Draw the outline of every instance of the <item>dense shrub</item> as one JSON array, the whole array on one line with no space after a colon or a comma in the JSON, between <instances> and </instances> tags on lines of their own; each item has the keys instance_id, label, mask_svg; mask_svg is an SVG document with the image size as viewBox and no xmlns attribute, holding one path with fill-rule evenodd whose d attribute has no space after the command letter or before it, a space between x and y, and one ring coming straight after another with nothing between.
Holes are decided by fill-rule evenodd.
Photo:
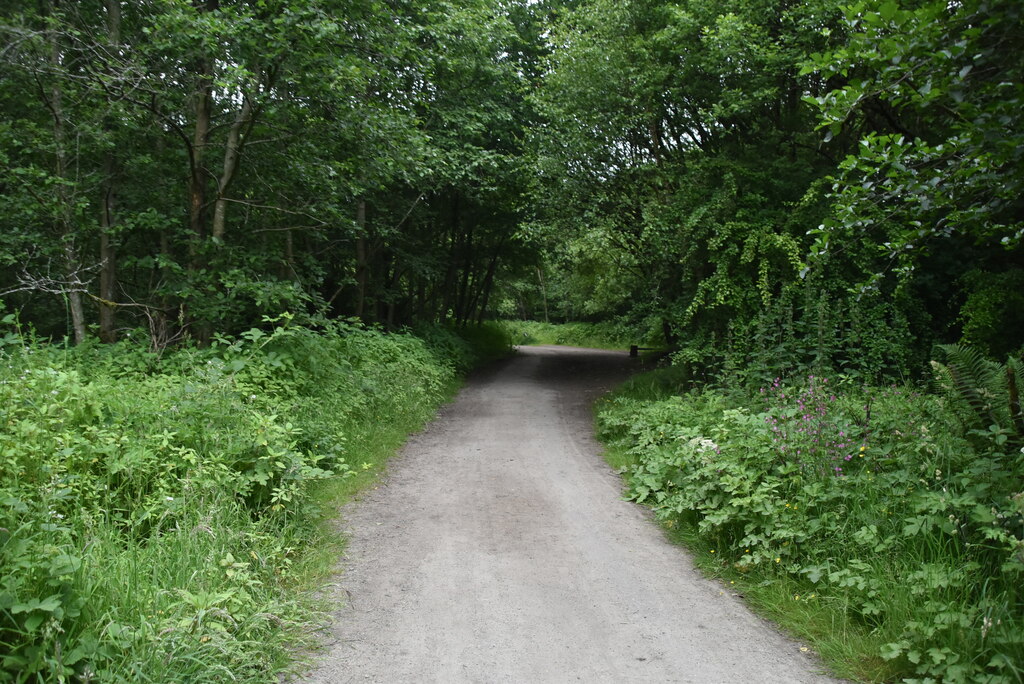
<instances>
[{"instance_id":1,"label":"dense shrub","mask_svg":"<svg viewBox=\"0 0 1024 684\"><path fill-rule=\"evenodd\" d=\"M318 331L288 326L286 319L270 330L253 329L236 339L218 338L208 349L186 348L161 358L132 343L67 349L6 338L0 365L0 643L0 681L117 680L185 681L274 680L294 655L292 647L315 619L308 596L292 589L293 567L317 535L316 517L308 501L313 482L347 476L360 468L360 444L388 429L407 429L425 418L447 394L460 368L473 357L467 344L447 330L434 330L432 346L413 336L332 323Z\"/></svg>"}]
</instances>

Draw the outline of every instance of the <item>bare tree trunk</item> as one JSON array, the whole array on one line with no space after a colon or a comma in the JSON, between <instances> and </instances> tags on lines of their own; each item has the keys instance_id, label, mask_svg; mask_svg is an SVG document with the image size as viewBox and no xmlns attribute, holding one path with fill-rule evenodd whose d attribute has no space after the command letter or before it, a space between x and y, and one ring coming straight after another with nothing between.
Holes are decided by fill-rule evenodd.
<instances>
[{"instance_id":1,"label":"bare tree trunk","mask_svg":"<svg viewBox=\"0 0 1024 684\"><path fill-rule=\"evenodd\" d=\"M205 203L205 182L203 166L205 149L208 141L210 127L211 109L212 81L208 66L205 62L201 66L198 86L195 96L195 105L196 119L191 150L190 168L189 209L190 228L194 239L202 239L205 235L204 207Z\"/></svg>"},{"instance_id":2,"label":"bare tree trunk","mask_svg":"<svg viewBox=\"0 0 1024 684\"><path fill-rule=\"evenodd\" d=\"M69 238L65 243L65 256L66 266L72 282L67 294L75 343L80 344L86 340L86 326L80 286L77 273L79 264L76 251L72 242Z\"/></svg>"},{"instance_id":3,"label":"bare tree trunk","mask_svg":"<svg viewBox=\"0 0 1024 684\"><path fill-rule=\"evenodd\" d=\"M442 322L446 322L453 307L453 301L457 285L456 281L462 236L460 229L461 218L460 209L460 197L456 191L451 198L451 214L449 223L450 241L449 257L445 277L441 289L442 304L438 319Z\"/></svg>"},{"instance_id":4,"label":"bare tree trunk","mask_svg":"<svg viewBox=\"0 0 1024 684\"><path fill-rule=\"evenodd\" d=\"M189 151L190 157L189 217L192 240L200 240L205 237L205 217L206 185L205 170L203 166L206 148L209 141L212 111L213 66L209 57L202 57L197 64L197 85L194 97L194 103L196 118L192 143ZM213 11L219 7L219 0L194 0L194 5L201 11Z\"/></svg>"},{"instance_id":5,"label":"bare tree trunk","mask_svg":"<svg viewBox=\"0 0 1024 684\"><path fill-rule=\"evenodd\" d=\"M456 302L456 318L457 324L462 325L471 318L472 314L468 309L471 298L471 289L476 283L476 275L474 267L474 225L470 221L465 232L463 263L463 271Z\"/></svg>"},{"instance_id":6,"label":"bare tree trunk","mask_svg":"<svg viewBox=\"0 0 1024 684\"><path fill-rule=\"evenodd\" d=\"M299 281L299 277L295 268L294 235L291 228L284 230L285 240L285 266L286 272L285 277L297 282Z\"/></svg>"},{"instance_id":7,"label":"bare tree trunk","mask_svg":"<svg viewBox=\"0 0 1024 684\"><path fill-rule=\"evenodd\" d=\"M387 329L394 329L395 325L397 305L396 303L397 295L396 291L401 279L401 270L399 265L395 264L388 280L389 284L388 289L388 299L387 299L385 320Z\"/></svg>"},{"instance_id":8,"label":"bare tree trunk","mask_svg":"<svg viewBox=\"0 0 1024 684\"><path fill-rule=\"evenodd\" d=\"M225 152L222 173L218 181L218 194L215 206L212 228L212 237L216 240L223 240L226 227L225 221L227 202L226 193L238 170L241 150L244 144L242 133L244 127L249 124L252 116L252 107L250 99L243 95L243 104L229 130Z\"/></svg>"}]
</instances>

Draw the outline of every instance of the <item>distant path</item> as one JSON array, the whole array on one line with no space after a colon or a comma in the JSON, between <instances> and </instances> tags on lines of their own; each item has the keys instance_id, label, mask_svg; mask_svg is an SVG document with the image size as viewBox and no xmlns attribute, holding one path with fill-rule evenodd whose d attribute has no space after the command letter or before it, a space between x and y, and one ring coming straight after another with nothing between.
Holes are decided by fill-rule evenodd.
<instances>
[{"instance_id":1,"label":"distant path","mask_svg":"<svg viewBox=\"0 0 1024 684\"><path fill-rule=\"evenodd\" d=\"M472 379L452 404L392 462L386 483L343 512L343 524L352 536L341 577L334 640L310 682L691 682L695 684L814 682L833 681L815 674L821 668L724 590L694 570L685 552L669 544L640 507L622 500L619 477L605 464L592 434L591 401L631 372L627 354L560 347L526 347L514 358Z\"/></svg>"}]
</instances>

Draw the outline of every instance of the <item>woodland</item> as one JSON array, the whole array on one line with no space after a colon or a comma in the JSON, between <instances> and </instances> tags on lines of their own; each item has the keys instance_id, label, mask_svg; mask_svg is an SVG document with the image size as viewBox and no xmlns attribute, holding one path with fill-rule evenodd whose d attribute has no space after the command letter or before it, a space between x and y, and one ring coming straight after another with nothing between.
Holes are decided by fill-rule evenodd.
<instances>
[{"instance_id":1,"label":"woodland","mask_svg":"<svg viewBox=\"0 0 1024 684\"><path fill-rule=\"evenodd\" d=\"M599 410L598 425L626 477L630 494L705 554L712 571L783 589L777 612L823 614L819 648L839 672L866 681L1024 682L1024 412L1024 6L1017 0L461 0L20 0L0 5L0 492L0 681L272 681L293 668L317 614L309 589L326 570L323 501L376 472L388 444L426 419L472 365L561 322L551 341L659 347L672 365L617 392ZM791 597L823 596L811 609Z\"/></svg>"}]
</instances>

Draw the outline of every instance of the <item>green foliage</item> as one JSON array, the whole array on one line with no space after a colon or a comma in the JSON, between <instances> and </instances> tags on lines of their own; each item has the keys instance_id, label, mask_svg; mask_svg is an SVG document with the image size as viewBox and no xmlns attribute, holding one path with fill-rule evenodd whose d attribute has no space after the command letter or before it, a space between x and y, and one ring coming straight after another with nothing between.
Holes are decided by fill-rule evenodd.
<instances>
[{"instance_id":1,"label":"green foliage","mask_svg":"<svg viewBox=\"0 0 1024 684\"><path fill-rule=\"evenodd\" d=\"M904 387L864 388L811 376L798 385L775 380L754 394L706 390L668 396L628 389L600 407L599 431L624 463L631 498L650 505L667 526L689 529L721 571L755 576L763 583L779 582L796 588L786 602L812 601L834 607L854 629L868 636L869 652L849 655L855 663L885 662L886 680L1017 682L1024 653L1024 597L1019 590L1024 564L1024 511L1020 489L1024 455L995 431L966 432L942 400Z\"/></svg>"},{"instance_id":2,"label":"green foliage","mask_svg":"<svg viewBox=\"0 0 1024 684\"><path fill-rule=\"evenodd\" d=\"M948 248L948 237L959 236L973 242L1014 246L1023 235L1018 211L1023 179L1020 166L1021 64L1005 59L1004 46L1021 39L1021 6L1011 1L925 2L903 7L888 0L871 0L846 7L849 41L834 51L813 55L804 71L820 70L825 77L843 77L844 85L818 98L809 98L821 111L823 126L833 135L877 111L886 114L892 130L868 130L861 135L857 149L841 164L835 195L837 202L836 222L826 225L817 249L827 251L830 232L843 237L853 231L880 231L876 249L905 268L912 268L920 253L934 248ZM877 221L860 207L870 202L886 216Z\"/></svg>"},{"instance_id":3,"label":"green foliage","mask_svg":"<svg viewBox=\"0 0 1024 684\"><path fill-rule=\"evenodd\" d=\"M1024 270L1013 269L998 273L989 273L975 270L967 273L962 280L968 294L959 312L963 328L962 342L982 349L994 358L1003 358L1019 349L1024 339Z\"/></svg>"},{"instance_id":4,"label":"green foliage","mask_svg":"<svg viewBox=\"0 0 1024 684\"><path fill-rule=\"evenodd\" d=\"M956 345L947 345L940 348L947 358L947 363L932 362L937 380L952 407L960 416L969 435L986 440L994 440L997 445L1024 448L1024 414L1021 407L1020 391L1024 386L1024 362L1012 358L1004 365L986 359L977 349Z\"/></svg>"},{"instance_id":5,"label":"green foliage","mask_svg":"<svg viewBox=\"0 0 1024 684\"><path fill-rule=\"evenodd\" d=\"M4 7L0 12L0 221L0 294L45 336L114 339L127 327L147 326L153 345L162 348L189 338L206 344L214 330L237 334L284 310L306 315L354 316L395 329L419 321L482 321L500 270L533 261L534 253L515 236L527 176L522 132L534 117L524 97L541 49L539 9L486 0L404 3L340 0L119 3L85 0Z\"/></svg>"},{"instance_id":6,"label":"green foliage","mask_svg":"<svg viewBox=\"0 0 1024 684\"><path fill-rule=\"evenodd\" d=\"M523 320L508 320L501 323L514 343L518 345L565 345L581 347L625 350L634 345L642 346L653 345L660 346L664 343L659 338L659 334L651 330L621 322L588 323L584 322L552 323Z\"/></svg>"},{"instance_id":7,"label":"green foliage","mask_svg":"<svg viewBox=\"0 0 1024 684\"><path fill-rule=\"evenodd\" d=\"M589 0L560 15L552 32L555 49L535 99L548 124L536 131L538 232L549 234L551 310L577 317L659 318L678 359L702 375L745 373L754 385L780 375L824 371L866 381L923 376L933 345L963 338L1005 356L1022 344L1016 294L1016 265L1020 260L1020 64L1004 58L1004 46L1020 42L1021 8L1014 1L902 4L881 0L852 3L719 3Z\"/></svg>"},{"instance_id":8,"label":"green foliage","mask_svg":"<svg viewBox=\"0 0 1024 684\"><path fill-rule=\"evenodd\" d=\"M308 638L318 619L314 603L301 587L303 558L321 543L314 494L319 483L355 477L366 468L362 445L415 426L444 398L472 350L451 333L434 333L443 345L343 323L324 325L320 331L292 326L286 316L275 326L253 328L237 338L217 337L208 349L186 348L161 357L132 342L67 349L21 342L5 344L0 371L0 562L5 571L0 579L0 681L79 679L132 680L138 672L160 681L272 681L294 666L296 644Z\"/></svg>"},{"instance_id":9,"label":"green foliage","mask_svg":"<svg viewBox=\"0 0 1024 684\"><path fill-rule=\"evenodd\" d=\"M458 338L464 340L474 352L474 365L484 362L504 358L510 355L513 349L513 343L510 335L506 327L496 322L486 322L478 325L470 325L451 330Z\"/></svg>"}]
</instances>

